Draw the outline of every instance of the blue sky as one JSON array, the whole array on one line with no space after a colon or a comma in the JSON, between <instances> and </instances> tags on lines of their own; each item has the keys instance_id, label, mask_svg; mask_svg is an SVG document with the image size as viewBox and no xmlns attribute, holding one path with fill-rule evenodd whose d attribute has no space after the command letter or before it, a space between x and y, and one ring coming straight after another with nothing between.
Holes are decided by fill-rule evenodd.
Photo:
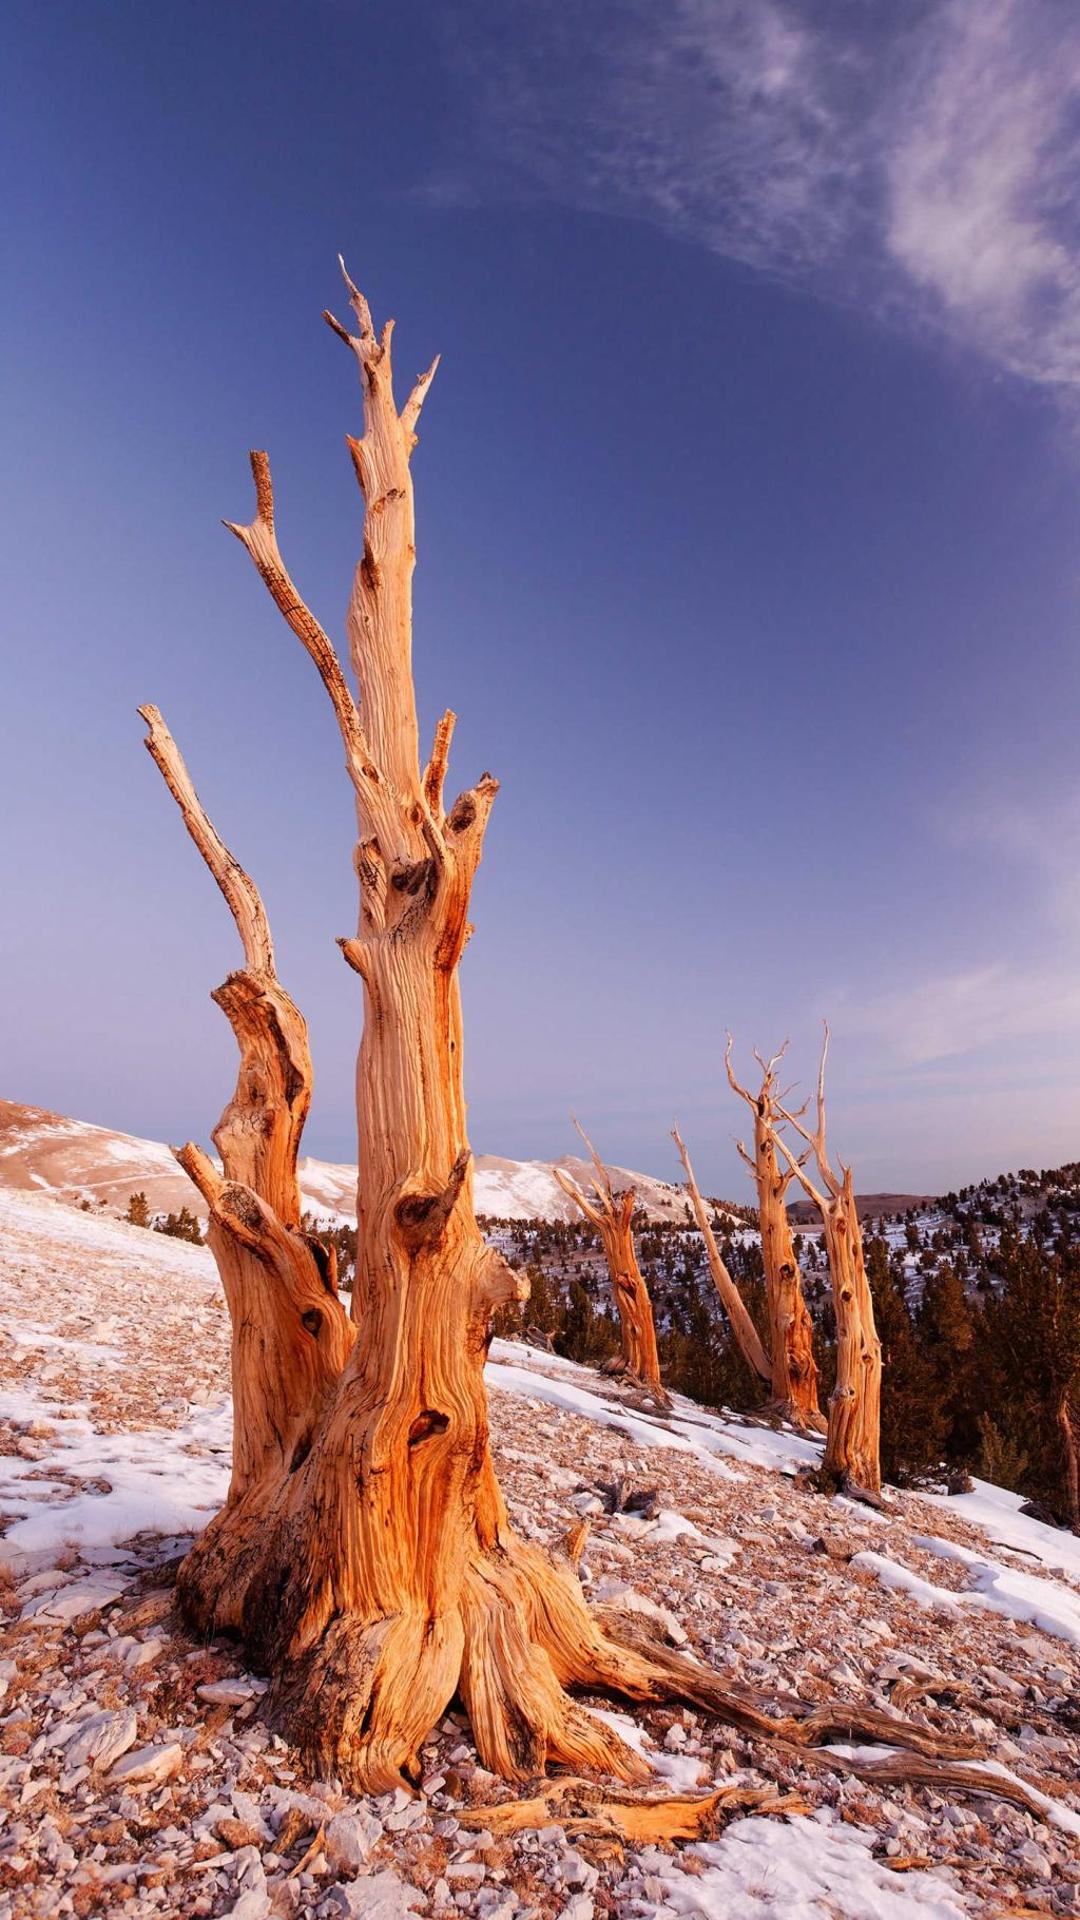
<instances>
[{"instance_id":1,"label":"blue sky","mask_svg":"<svg viewBox=\"0 0 1080 1920\"><path fill-rule=\"evenodd\" d=\"M206 1139L232 1085L231 1037L206 995L235 960L233 929L140 744L139 702L162 706L215 822L265 891L285 980L310 1017L318 1078L307 1149L349 1158L358 994L332 940L353 926L349 795L322 689L219 519L249 514L248 446L272 451L283 549L295 579L332 632L339 629L359 539L358 501L342 442L359 417L349 366L318 314L339 301L338 248L381 315L395 314L400 382L443 353L414 465L418 499L416 662L422 714L457 708L460 785L489 766L501 776L465 964L467 1075L475 1149L546 1158L572 1148L571 1105L609 1158L671 1174L676 1114L708 1185L742 1191L720 1054L729 1025L744 1056L791 1034L794 1073L809 1078L823 1014L832 1021L832 1141L864 1185L940 1189L1007 1166L1052 1164L1080 1153L1080 776L1077 772L1080 422L1080 19L1070 0L945 0L909 6L803 0L445 4L21 4L3 19L3 344L9 369L2 513L5 583L0 1051L5 1094L141 1133Z\"/></svg>"}]
</instances>

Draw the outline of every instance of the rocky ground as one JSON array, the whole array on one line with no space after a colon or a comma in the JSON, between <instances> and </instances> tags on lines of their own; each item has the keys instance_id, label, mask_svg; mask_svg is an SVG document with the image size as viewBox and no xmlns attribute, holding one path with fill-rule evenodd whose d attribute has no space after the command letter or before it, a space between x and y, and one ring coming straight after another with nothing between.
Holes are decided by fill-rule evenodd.
<instances>
[{"instance_id":1,"label":"rocky ground","mask_svg":"<svg viewBox=\"0 0 1080 1920\"><path fill-rule=\"evenodd\" d=\"M510 1837L462 1821L507 1799L509 1791L479 1766L464 1716L451 1710L426 1745L422 1791L361 1801L312 1778L259 1714L263 1685L224 1643L197 1644L174 1613L168 1565L220 1500L228 1477L227 1320L208 1253L27 1195L0 1194L0 1503L3 1633L0 1679L0 1916L289 1915L566 1920L724 1914L740 1919L1080 1912L1080 1561L1075 1542L1019 1517L1007 1495L970 1503L893 1496L884 1515L803 1490L795 1470L813 1451L795 1437L679 1408L669 1424L621 1403L610 1383L521 1348L501 1347L490 1372L495 1456L516 1525L527 1535L554 1543L582 1516L592 1525L580 1572L590 1597L648 1608L711 1663L760 1687L897 1707L980 1740L993 1760L1046 1797L1038 1815L1005 1802L990 1775L978 1797L912 1787L874 1788L817 1755L811 1768L683 1710L640 1711L619 1721L655 1763L658 1790L773 1782L802 1796L808 1811L786 1818L740 1817L700 1846L632 1848L564 1822Z\"/></svg>"}]
</instances>

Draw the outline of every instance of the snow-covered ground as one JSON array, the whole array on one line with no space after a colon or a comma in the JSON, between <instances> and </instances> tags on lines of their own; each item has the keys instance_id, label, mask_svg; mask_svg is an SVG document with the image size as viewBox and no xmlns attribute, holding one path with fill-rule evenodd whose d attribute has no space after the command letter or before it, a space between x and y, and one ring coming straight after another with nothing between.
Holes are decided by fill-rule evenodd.
<instances>
[{"instance_id":1,"label":"snow-covered ground","mask_svg":"<svg viewBox=\"0 0 1080 1920\"><path fill-rule=\"evenodd\" d=\"M39 1192L74 1203L87 1202L123 1214L133 1191L143 1191L155 1216L184 1206L204 1216L206 1210L167 1145L12 1102L0 1101L0 1188ZM514 1160L481 1153L474 1162L475 1200L478 1213L506 1219L573 1220L577 1211L556 1180L551 1162ZM299 1163L299 1182L304 1206L330 1226L355 1222L356 1166L305 1157ZM634 1184L640 1207L656 1221L681 1220L686 1216L683 1188L643 1173L612 1166L615 1190ZM570 1154L554 1164L587 1188L592 1173L585 1160Z\"/></svg>"},{"instance_id":2,"label":"snow-covered ground","mask_svg":"<svg viewBox=\"0 0 1080 1920\"><path fill-rule=\"evenodd\" d=\"M876 1785L754 1745L692 1713L660 1709L619 1718L669 1790L771 1779L806 1796L812 1811L785 1821L746 1816L696 1848L610 1853L557 1828L487 1845L457 1824L462 1807L497 1800L502 1789L478 1766L463 1719L448 1716L425 1751L425 1790L416 1800L360 1802L304 1778L295 1756L257 1719L258 1687L224 1646L195 1646L162 1595L138 1608L139 1581L188 1541L224 1497L230 1442L227 1321L210 1253L32 1193L0 1192L0 1446L0 1563L8 1623L0 1684L0 1920L65 1913L235 1915L242 1920L285 1914L477 1915L485 1920L643 1920L652 1914L796 1920L988 1913L1017 1907L1079 1913L1080 1543L1020 1514L1015 1497L983 1484L959 1500L891 1496L884 1515L808 1491L797 1470L817 1458L817 1442L679 1400L669 1419L631 1405L608 1379L517 1343L495 1342L489 1364L494 1452L515 1522L530 1537L553 1542L580 1516L593 1524L581 1577L592 1598L655 1612L712 1664L762 1690L890 1704L982 1740L990 1764L982 1797ZM295 1871L317 1828L338 1819L379 1829L352 1872L327 1840ZM1039 1816L998 1799L995 1785L1018 1776L1044 1796ZM605 1490L618 1486L655 1493L646 1514L624 1509Z\"/></svg>"}]
</instances>

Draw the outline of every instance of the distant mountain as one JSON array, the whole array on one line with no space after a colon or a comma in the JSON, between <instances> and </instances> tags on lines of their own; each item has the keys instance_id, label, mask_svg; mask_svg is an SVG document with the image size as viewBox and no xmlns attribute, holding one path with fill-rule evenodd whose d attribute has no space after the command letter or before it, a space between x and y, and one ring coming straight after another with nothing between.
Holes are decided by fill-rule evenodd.
<instances>
[{"instance_id":1,"label":"distant mountain","mask_svg":"<svg viewBox=\"0 0 1080 1920\"><path fill-rule=\"evenodd\" d=\"M152 1213L176 1212L183 1206L205 1217L203 1202L165 1145L18 1103L0 1101L0 1186L40 1192L77 1204L85 1201L122 1214L133 1191L144 1191ZM475 1162L475 1202L478 1213L505 1219L567 1220L576 1216L572 1203L558 1186L550 1163L479 1155ZM308 1158L300 1160L299 1175L303 1204L321 1219L338 1225L355 1219L356 1167ZM647 1175L612 1167L613 1184L618 1192L632 1183L637 1189L639 1206L655 1221L684 1220L686 1199L681 1188ZM554 1164L586 1187L589 1179L588 1163L569 1155Z\"/></svg>"},{"instance_id":2,"label":"distant mountain","mask_svg":"<svg viewBox=\"0 0 1080 1920\"><path fill-rule=\"evenodd\" d=\"M856 1194L856 1206L859 1219L864 1222L931 1207L935 1204L937 1196L886 1192ZM818 1226L820 1218L817 1207L808 1199L789 1203L788 1211L792 1221L800 1225Z\"/></svg>"}]
</instances>

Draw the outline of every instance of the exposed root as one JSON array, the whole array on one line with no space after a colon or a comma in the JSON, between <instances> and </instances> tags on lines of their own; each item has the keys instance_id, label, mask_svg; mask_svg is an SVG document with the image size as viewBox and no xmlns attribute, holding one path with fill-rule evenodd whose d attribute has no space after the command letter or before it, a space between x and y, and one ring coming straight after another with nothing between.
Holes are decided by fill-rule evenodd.
<instances>
[{"instance_id":1,"label":"exposed root","mask_svg":"<svg viewBox=\"0 0 1080 1920\"><path fill-rule=\"evenodd\" d=\"M527 1780L545 1772L548 1762L611 1775L626 1782L648 1779L650 1769L614 1731L569 1698L543 1640L534 1633L530 1590L511 1556L491 1554L478 1559L467 1574L462 1597L464 1652L459 1685L483 1764L511 1779ZM578 1607L585 1616L579 1588L568 1568L561 1575L542 1554L537 1556L545 1576L578 1596Z\"/></svg>"},{"instance_id":2,"label":"exposed root","mask_svg":"<svg viewBox=\"0 0 1080 1920\"><path fill-rule=\"evenodd\" d=\"M828 1749L811 1750L801 1757L816 1769L851 1774L866 1782L887 1787L898 1785L926 1785L939 1793L957 1792L977 1797L988 1797L1018 1806L1043 1823L1047 1818L1045 1799L1037 1795L1022 1783L978 1764L963 1765L907 1753L894 1753L877 1757L850 1757Z\"/></svg>"},{"instance_id":3,"label":"exposed root","mask_svg":"<svg viewBox=\"0 0 1080 1920\"><path fill-rule=\"evenodd\" d=\"M833 1703L815 1708L793 1696L774 1695L771 1701L736 1682L729 1682L690 1656L669 1649L654 1637L653 1623L645 1616L598 1609L590 1618L595 1638L593 1678L581 1677L580 1664L575 1677L577 1685L594 1685L657 1705L677 1699L697 1707L746 1734L792 1747L811 1748L831 1739L889 1744L934 1759L958 1760L978 1757L982 1750L975 1742L953 1740L929 1727L860 1703ZM773 1703L781 1708L779 1714L769 1710Z\"/></svg>"},{"instance_id":4,"label":"exposed root","mask_svg":"<svg viewBox=\"0 0 1080 1920\"><path fill-rule=\"evenodd\" d=\"M416 1780L420 1746L457 1691L463 1700L483 1766L513 1781L533 1781L554 1765L574 1776L566 1790L580 1817L616 1823L612 1806L637 1809L629 1817L645 1833L652 1803L582 1788L579 1776L588 1773L639 1786L650 1778L650 1766L615 1730L572 1697L574 1692L601 1693L644 1704L686 1703L818 1771L831 1767L876 1782L912 1782L996 1795L1036 1811L1039 1805L1023 1788L960 1762L978 1760L983 1749L898 1714L858 1703L814 1705L785 1694L764 1695L728 1679L664 1642L662 1627L645 1615L588 1608L570 1559L555 1559L507 1531L485 1548L477 1544L463 1575L457 1607L438 1613L419 1602L374 1622L341 1612L306 1639L324 1604L309 1579L290 1583L290 1570L305 1563L300 1553L272 1565L265 1557L248 1588L239 1629L258 1663L279 1671L266 1703L272 1722L295 1739L316 1771L374 1793ZM654 1804L677 1807L694 1833L713 1816L700 1795ZM898 1750L882 1757L831 1752L830 1741ZM235 1544L225 1563L234 1575L246 1556ZM256 1557L258 1525L249 1529L244 1549ZM716 1810L735 1804L728 1796L708 1800ZM269 1643L267 1621L277 1623L278 1644ZM235 1608L238 1588L229 1583L229 1602Z\"/></svg>"},{"instance_id":5,"label":"exposed root","mask_svg":"<svg viewBox=\"0 0 1080 1920\"><path fill-rule=\"evenodd\" d=\"M498 1836L557 1822L571 1839L616 1837L640 1845L712 1838L735 1811L779 1815L810 1812L810 1803L793 1794L779 1794L773 1787L761 1789L731 1786L706 1795L682 1795L645 1798L598 1787L594 1782L571 1778L552 1782L543 1792L530 1798L472 1809L458 1815L460 1825L468 1829L485 1829Z\"/></svg>"}]
</instances>

